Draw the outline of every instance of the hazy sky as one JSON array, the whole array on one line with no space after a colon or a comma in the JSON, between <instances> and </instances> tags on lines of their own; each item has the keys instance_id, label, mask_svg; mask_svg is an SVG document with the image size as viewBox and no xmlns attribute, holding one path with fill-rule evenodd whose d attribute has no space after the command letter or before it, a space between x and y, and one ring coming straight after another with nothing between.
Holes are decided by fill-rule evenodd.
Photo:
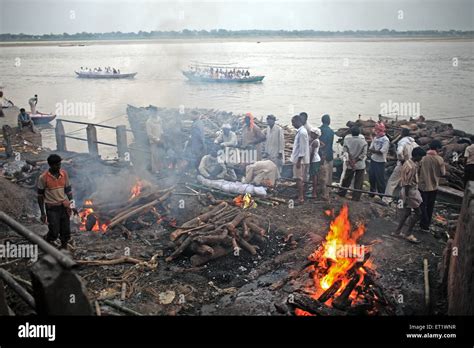
<instances>
[{"instance_id":1,"label":"hazy sky","mask_svg":"<svg viewBox=\"0 0 474 348\"><path fill-rule=\"evenodd\" d=\"M230 30L247 29L273 29L296 30L306 29L325 30L376 30L385 28L397 30L421 30L428 29L447 30L451 29L464 30L474 30L474 0L298 0L294 1L280 0L254 0L250 1L236 0L183 0L179 1L155 0L130 0L124 1L106 0L0 0L0 32L38 34L51 33L101 32L118 31L127 32L134 31L198 29L208 30L222 28Z\"/></svg>"}]
</instances>

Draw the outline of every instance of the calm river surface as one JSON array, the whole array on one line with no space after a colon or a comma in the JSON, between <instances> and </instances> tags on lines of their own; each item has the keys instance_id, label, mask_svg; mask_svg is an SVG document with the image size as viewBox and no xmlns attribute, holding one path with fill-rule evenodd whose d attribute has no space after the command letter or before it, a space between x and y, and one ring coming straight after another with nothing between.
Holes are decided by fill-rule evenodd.
<instances>
[{"instance_id":1,"label":"calm river surface","mask_svg":"<svg viewBox=\"0 0 474 348\"><path fill-rule=\"evenodd\" d=\"M72 114L81 109L64 111L60 118L89 121L97 123L113 118L108 124L124 124L126 104L138 106L151 105L190 108L194 107L211 108L237 112L253 112L258 118L273 112L282 124L290 123L290 116L303 110L309 113L311 123L318 125L320 116L324 113L332 115L334 128L340 127L360 114L366 117L375 116L379 113L394 111L397 106L404 107L433 119L474 115L474 42L436 41L382 41L320 42L316 41L254 42L175 42L169 43L115 44L111 45L92 44L84 47L30 46L0 47L0 86L4 86L5 95L19 106L27 107L27 101L34 93L39 95L38 110L42 112L60 112L62 107L86 103L93 113ZM252 74L265 74L264 83L243 85L203 84L189 83L181 72L191 61L229 63L250 66ZM82 67L110 66L139 73L134 80L92 80L75 78L74 71ZM458 128L474 133L474 117L448 120ZM52 128L43 131L45 146L55 148ZM114 140L114 133L99 133L100 141ZM68 140L70 150L84 149L77 142ZM78 129L76 125L66 125L66 132ZM79 131L75 136L86 136Z\"/></svg>"}]
</instances>

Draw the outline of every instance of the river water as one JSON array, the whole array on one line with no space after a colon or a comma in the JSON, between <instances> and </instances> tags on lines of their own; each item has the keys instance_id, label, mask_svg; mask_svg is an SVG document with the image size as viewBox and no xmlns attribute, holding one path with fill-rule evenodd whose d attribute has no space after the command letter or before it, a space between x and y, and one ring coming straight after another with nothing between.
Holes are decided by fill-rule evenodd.
<instances>
[{"instance_id":1,"label":"river water","mask_svg":"<svg viewBox=\"0 0 474 348\"><path fill-rule=\"evenodd\" d=\"M455 127L474 133L474 118L453 118L474 114L474 41L373 41L327 42L320 41L248 42L175 42L168 43L146 43L92 44L81 47L33 46L0 47L0 86L4 86L5 95L19 106L27 107L27 101L34 93L39 95L38 110L42 112L57 112L61 118L97 123L108 120L107 125L126 124L125 111L127 104L138 106L156 105L160 106L190 108L197 107L218 109L236 112L253 112L258 118L271 113L276 115L280 123L287 124L293 114L303 111L309 112L311 124L318 125L321 114L328 113L332 116L334 129L343 126L347 121L355 119L358 114L368 117L384 113L394 116L397 112L408 117L420 113L431 119L452 118L445 121L453 123ZM262 84L203 84L189 83L180 71L192 61L219 63L233 63L251 67L252 74L266 75ZM139 73L134 80L93 80L76 78L74 71L81 67L111 66ZM51 128L43 130L44 145L54 148L54 134ZM99 140L115 142L113 132L100 130ZM86 137L80 126L67 124L66 132L76 131L75 136ZM70 150L82 150L85 146L78 141L68 140Z\"/></svg>"}]
</instances>

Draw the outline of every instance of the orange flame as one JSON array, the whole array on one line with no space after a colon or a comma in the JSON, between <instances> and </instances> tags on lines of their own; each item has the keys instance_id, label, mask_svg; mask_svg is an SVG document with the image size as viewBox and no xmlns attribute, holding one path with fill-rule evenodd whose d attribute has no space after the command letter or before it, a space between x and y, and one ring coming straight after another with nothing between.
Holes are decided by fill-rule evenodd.
<instances>
[{"instance_id":1,"label":"orange flame","mask_svg":"<svg viewBox=\"0 0 474 348\"><path fill-rule=\"evenodd\" d=\"M143 183L141 180L137 180L137 181L133 187L131 189L131 195L129 199L130 200L134 199L134 198L139 196L143 187Z\"/></svg>"},{"instance_id":2,"label":"orange flame","mask_svg":"<svg viewBox=\"0 0 474 348\"><path fill-rule=\"evenodd\" d=\"M242 207L244 203L243 196L241 195L239 195L233 199L234 204L237 206Z\"/></svg>"},{"instance_id":3,"label":"orange flame","mask_svg":"<svg viewBox=\"0 0 474 348\"><path fill-rule=\"evenodd\" d=\"M344 278L345 273L357 262L358 258L363 257L364 250L364 246L358 246L357 242L365 231L365 226L359 224L353 232L348 215L348 206L344 205L339 214L330 224L330 229L323 244L322 250L317 250L310 256L310 260L319 262L319 266L323 268L328 268L326 275L320 279L316 275L314 280L316 284L319 282L319 286L324 290L328 289L333 284L342 277L342 289L348 280Z\"/></svg>"},{"instance_id":4,"label":"orange flame","mask_svg":"<svg viewBox=\"0 0 474 348\"><path fill-rule=\"evenodd\" d=\"M93 208L84 208L79 214L79 216L81 220L81 224L79 228L80 231L85 231L87 230L86 225L87 219L89 215L94 213L94 212ZM100 225L98 219L96 219L96 221L94 225L91 230L91 231L98 232L105 232L107 229L108 225L104 224ZM84 203L85 206L92 206L93 204L92 200L85 200Z\"/></svg>"},{"instance_id":5,"label":"orange flame","mask_svg":"<svg viewBox=\"0 0 474 348\"><path fill-rule=\"evenodd\" d=\"M296 316L314 316L314 314L312 314L309 312L303 310L299 308L296 308L294 312Z\"/></svg>"}]
</instances>

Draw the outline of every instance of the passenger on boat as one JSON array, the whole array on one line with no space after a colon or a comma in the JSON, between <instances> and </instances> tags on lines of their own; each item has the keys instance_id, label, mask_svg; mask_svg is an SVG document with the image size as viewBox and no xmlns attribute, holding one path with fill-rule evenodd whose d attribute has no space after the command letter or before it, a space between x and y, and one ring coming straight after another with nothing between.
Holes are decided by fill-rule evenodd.
<instances>
[{"instance_id":1,"label":"passenger on boat","mask_svg":"<svg viewBox=\"0 0 474 348\"><path fill-rule=\"evenodd\" d=\"M30 116L23 107L22 109L21 107L18 117L18 126L20 131L22 131L22 128L26 127L30 128L31 132L36 133L36 131L32 120Z\"/></svg>"}]
</instances>

